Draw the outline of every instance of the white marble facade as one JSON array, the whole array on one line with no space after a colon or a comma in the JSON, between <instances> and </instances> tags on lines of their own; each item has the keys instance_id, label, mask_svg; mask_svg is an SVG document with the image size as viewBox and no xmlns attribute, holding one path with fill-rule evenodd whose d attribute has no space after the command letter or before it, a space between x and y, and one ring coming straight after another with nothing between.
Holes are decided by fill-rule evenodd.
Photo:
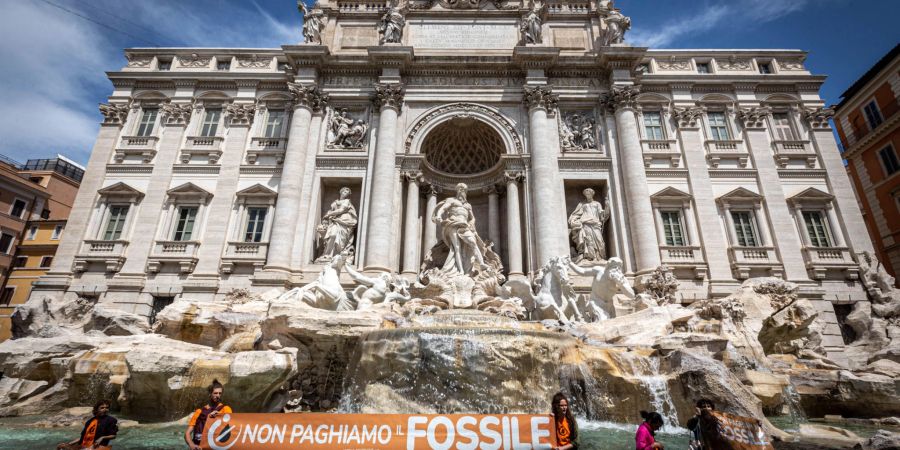
<instances>
[{"instance_id":1,"label":"white marble facade","mask_svg":"<svg viewBox=\"0 0 900 450\"><path fill-rule=\"evenodd\" d=\"M269 49L128 49L126 67L108 74L114 88L69 224L50 273L38 282L33 295L59 294L91 296L147 316L155 303L179 296L213 301L236 287L258 292L311 282L323 267L317 236L321 220L346 186L358 217L353 236L353 265L369 274L385 270L413 277L438 237L430 219L438 202L454 194L456 183L466 183L479 235L492 244L508 276L526 276L554 256L575 255L567 220L590 187L611 213L603 228L606 256L622 259L628 277L641 276L663 263L675 269L685 301L731 293L744 278L772 275L796 282L833 318L831 303L865 300L855 255L873 250L818 93L825 77L809 73L800 50L652 50L615 42L628 27L610 2L559 1L541 8L538 22L520 26L536 10L514 1L413 0L389 12L387 1L328 1L312 7L314 42ZM591 286L587 278L576 283L585 293ZM385 20L395 20L385 39ZM540 29L538 40L522 35Z\"/></svg>"}]
</instances>

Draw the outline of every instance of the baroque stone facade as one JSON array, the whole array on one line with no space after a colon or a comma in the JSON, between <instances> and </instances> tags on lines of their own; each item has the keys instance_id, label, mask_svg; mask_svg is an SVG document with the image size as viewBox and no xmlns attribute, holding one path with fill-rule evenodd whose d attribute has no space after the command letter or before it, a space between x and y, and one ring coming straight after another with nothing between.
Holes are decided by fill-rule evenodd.
<instances>
[{"instance_id":1,"label":"baroque stone facade","mask_svg":"<svg viewBox=\"0 0 900 450\"><path fill-rule=\"evenodd\" d=\"M833 303L866 301L856 255L873 250L829 127L805 112L824 105L818 91L824 79L803 68L804 52L791 50L652 50L622 42L631 22L608 1L591 4L563 1L538 10L516 1L444 2L413 0L401 9L382 2L346 2L321 0L308 14L304 34L311 42L271 49L128 49L126 67L108 74L114 86L80 192L51 271L36 284L34 295L88 296L146 317L178 297L215 301L237 287L261 291L306 285L322 271L321 221L338 199L354 208L353 265L367 274L390 272L413 278L438 240L432 217L438 204L464 182L477 234L500 260L505 278L523 277L564 256L578 262L579 247L599 249L629 278L650 277L664 263L678 279L681 303L727 295L749 277L776 276L799 284L801 295L814 301L829 323L823 345L834 352L843 346ZM573 234L568 221L589 188L596 204ZM592 274L579 268L573 278L577 290L590 293ZM589 222L593 216L607 218L600 227Z\"/></svg>"}]
</instances>

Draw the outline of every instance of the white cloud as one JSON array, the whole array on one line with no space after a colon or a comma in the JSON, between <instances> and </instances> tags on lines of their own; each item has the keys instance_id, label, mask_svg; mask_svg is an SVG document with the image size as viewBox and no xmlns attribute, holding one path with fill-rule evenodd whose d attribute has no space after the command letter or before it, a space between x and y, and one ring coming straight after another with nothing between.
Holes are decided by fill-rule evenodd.
<instances>
[{"instance_id":1,"label":"white cloud","mask_svg":"<svg viewBox=\"0 0 900 450\"><path fill-rule=\"evenodd\" d=\"M695 14L672 21L657 30L647 30L636 26L628 38L636 45L659 48L670 44L683 35L709 30L717 26L728 15L729 9L726 5L718 5L708 8L700 14Z\"/></svg>"},{"instance_id":2,"label":"white cloud","mask_svg":"<svg viewBox=\"0 0 900 450\"><path fill-rule=\"evenodd\" d=\"M637 45L659 48L673 44L680 38L691 33L699 33L727 25L731 29L743 28L775 20L792 13L802 10L809 4L809 0L743 0L724 2L705 7L703 11L690 11L685 15L672 19L660 27L653 29L642 28L638 23L629 36L629 41Z\"/></svg>"},{"instance_id":3,"label":"white cloud","mask_svg":"<svg viewBox=\"0 0 900 450\"><path fill-rule=\"evenodd\" d=\"M123 47L149 46L148 41L165 46L228 47L276 47L301 41L300 17L292 2L278 2L276 7L295 23L281 22L254 3L238 2L225 5L217 1L140 1L96 0L92 3L69 0L49 0L54 3L140 38L136 39L73 15L42 1L3 1L3 13L0 17L0 60L4 61L0 79L0 153L21 161L31 158L50 157L59 152L81 162L87 162L101 118L96 103L104 102L113 89L103 72L120 68L124 65Z\"/></svg>"}]
</instances>

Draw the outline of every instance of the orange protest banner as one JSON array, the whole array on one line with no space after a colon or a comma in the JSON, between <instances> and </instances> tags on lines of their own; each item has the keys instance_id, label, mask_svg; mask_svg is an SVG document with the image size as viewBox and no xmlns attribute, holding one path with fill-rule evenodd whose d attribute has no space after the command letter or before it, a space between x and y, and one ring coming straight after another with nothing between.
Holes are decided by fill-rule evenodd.
<instances>
[{"instance_id":1,"label":"orange protest banner","mask_svg":"<svg viewBox=\"0 0 900 450\"><path fill-rule=\"evenodd\" d=\"M717 411L708 411L709 416L703 415L700 420L702 439L706 447L721 450L775 450L757 419L740 416Z\"/></svg>"},{"instance_id":2,"label":"orange protest banner","mask_svg":"<svg viewBox=\"0 0 900 450\"><path fill-rule=\"evenodd\" d=\"M225 414L207 422L201 446L205 450L269 450L294 449L387 450L427 449L440 450L511 450L548 449L556 443L551 415L472 415L460 414L438 415L366 414L302 414Z\"/></svg>"}]
</instances>

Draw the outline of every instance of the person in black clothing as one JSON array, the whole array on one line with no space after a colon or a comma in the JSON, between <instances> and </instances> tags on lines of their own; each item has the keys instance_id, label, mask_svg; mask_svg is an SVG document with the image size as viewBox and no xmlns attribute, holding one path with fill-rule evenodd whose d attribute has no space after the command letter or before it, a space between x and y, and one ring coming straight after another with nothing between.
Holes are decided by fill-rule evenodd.
<instances>
[{"instance_id":1,"label":"person in black clothing","mask_svg":"<svg viewBox=\"0 0 900 450\"><path fill-rule=\"evenodd\" d=\"M117 419L109 415L109 411L111 403L107 400L99 400L93 408L93 417L86 422L79 438L70 442L62 443L57 446L57 449L99 449L104 447L109 448L111 440L115 439L118 432Z\"/></svg>"},{"instance_id":2,"label":"person in black clothing","mask_svg":"<svg viewBox=\"0 0 900 450\"><path fill-rule=\"evenodd\" d=\"M700 422L701 417L705 414L708 415L708 412L715 410L714 404L710 399L701 398L696 403L696 414L687 423L687 429L690 430L691 435L690 448L692 450L698 450L703 449Z\"/></svg>"}]
</instances>

